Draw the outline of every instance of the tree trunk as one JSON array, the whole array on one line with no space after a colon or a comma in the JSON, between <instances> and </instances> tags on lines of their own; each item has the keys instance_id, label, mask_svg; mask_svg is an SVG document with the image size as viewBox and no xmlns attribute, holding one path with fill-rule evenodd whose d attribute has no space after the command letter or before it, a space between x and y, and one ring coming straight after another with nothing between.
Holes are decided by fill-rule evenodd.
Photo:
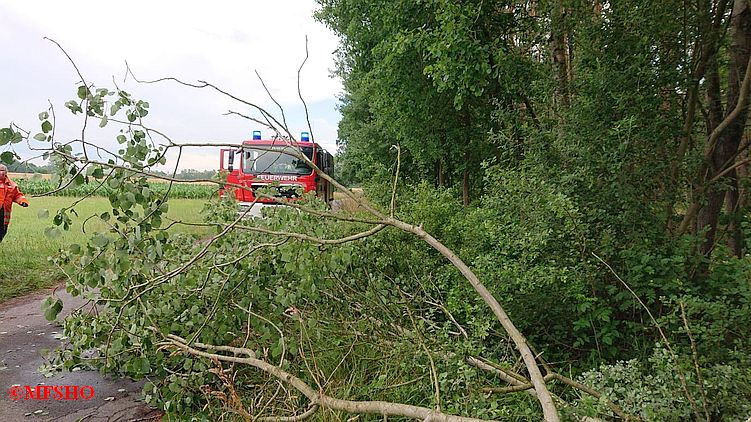
<instances>
[{"instance_id":1,"label":"tree trunk","mask_svg":"<svg viewBox=\"0 0 751 422\"><path fill-rule=\"evenodd\" d=\"M468 207L470 202L469 183L469 166L470 164L469 153L468 150L465 154L465 167L463 173L463 182L462 186L463 194L463 203L464 207Z\"/></svg>"},{"instance_id":2,"label":"tree trunk","mask_svg":"<svg viewBox=\"0 0 751 422\"><path fill-rule=\"evenodd\" d=\"M676 200L679 196L680 174L680 166L688 151L692 148L694 140L692 135L695 117L698 105L699 81L713 72L707 68L712 64L716 67L716 57L719 47L719 43L724 32L722 29L728 0L720 0L712 16L709 9L699 25L701 32L698 41L698 48L693 53L690 61L691 65L690 81L686 95L684 106L686 110L684 120L684 126L676 156L670 166L670 177L667 190L671 193L666 209L668 233L673 233L673 219ZM701 198L691 197L691 205L677 231L677 235L683 234L694 220L695 214L699 207ZM702 179L701 172L693 179L699 184ZM707 85L712 83L710 74L707 78ZM713 87L707 86L707 92L713 92ZM709 132L716 126L708 124ZM720 91L717 91L717 98L721 98ZM719 84L719 78L715 81Z\"/></svg>"},{"instance_id":3,"label":"tree trunk","mask_svg":"<svg viewBox=\"0 0 751 422\"><path fill-rule=\"evenodd\" d=\"M734 255L739 258L743 256L746 246L740 224L748 204L748 192L741 182L748 179L749 175L748 164L747 160L751 157L749 150L749 134L745 132L740 148L741 152L736 160L738 166L734 171L732 175L734 178L733 190L728 192L726 199L726 207L733 212L728 228L729 234L728 243L728 247L732 250Z\"/></svg>"},{"instance_id":4,"label":"tree trunk","mask_svg":"<svg viewBox=\"0 0 751 422\"><path fill-rule=\"evenodd\" d=\"M698 212L696 230L706 230L704 241L700 249L700 253L709 258L714 247L720 213L726 194L726 190L720 187L731 178L731 172L715 181L714 186L707 186L716 175L735 162L735 158L742 138L748 111L748 102L741 104L740 112L719 135L714 146L709 145L707 151L704 184L708 188L705 205ZM730 48L730 62L728 72L728 96L725 117L729 116L736 107L740 96L742 82L747 69L751 52L751 11L747 0L735 0L731 19L732 41Z\"/></svg>"},{"instance_id":5,"label":"tree trunk","mask_svg":"<svg viewBox=\"0 0 751 422\"><path fill-rule=\"evenodd\" d=\"M727 229L728 234L727 245L735 256L739 258L743 255L744 245L743 237L740 225L741 213L741 197L739 189L739 184L736 171L734 170L728 176L731 180L731 189L726 193L725 200L725 207L727 212L730 216Z\"/></svg>"},{"instance_id":6,"label":"tree trunk","mask_svg":"<svg viewBox=\"0 0 751 422\"><path fill-rule=\"evenodd\" d=\"M435 163L436 181L436 187L446 187L446 171L445 166L442 159L438 159Z\"/></svg>"},{"instance_id":7,"label":"tree trunk","mask_svg":"<svg viewBox=\"0 0 751 422\"><path fill-rule=\"evenodd\" d=\"M569 48L567 41L567 34L565 28L566 12L561 0L557 0L554 6L551 24L551 36L550 41L553 61L557 71L558 87L558 92L561 102L564 106L568 106L570 102L569 85L569 75L570 71L569 54Z\"/></svg>"}]
</instances>

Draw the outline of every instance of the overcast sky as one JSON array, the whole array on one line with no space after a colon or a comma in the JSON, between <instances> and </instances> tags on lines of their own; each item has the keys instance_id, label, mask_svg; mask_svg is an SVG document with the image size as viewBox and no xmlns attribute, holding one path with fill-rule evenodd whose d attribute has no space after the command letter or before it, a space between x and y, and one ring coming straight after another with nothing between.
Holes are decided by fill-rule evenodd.
<instances>
[{"instance_id":1,"label":"overcast sky","mask_svg":"<svg viewBox=\"0 0 751 422\"><path fill-rule=\"evenodd\" d=\"M175 142L239 142L250 137L252 130L262 129L256 124L240 118L222 115L229 110L250 114L249 108L213 92L182 87L173 83L150 85L138 84L130 78L124 80L126 59L137 78L146 80L170 76L191 82L206 80L237 96L276 111L255 74L259 73L272 93L285 109L290 129L297 134L307 128L297 90L297 71L305 56L305 37L308 37L309 58L302 71L301 92L308 105L316 141L335 152L336 129L340 116L336 108L341 82L331 76L338 39L327 28L311 18L316 5L313 0L238 1L214 0L209 2L137 0L118 2L95 0L74 1L22 0L0 0L0 126L5 127L12 122L33 133L39 132L38 114L53 104L57 115L57 140L80 138L81 120L73 117L62 104L74 98L79 79L72 65L58 47L43 38L47 37L59 42L76 63L86 80L101 88L117 86L150 103L151 112L144 123L167 133ZM220 160L214 151L201 150L185 153L179 168L214 169ZM93 124L86 137L113 146L114 129L100 130ZM32 155L24 146L17 149L24 159ZM272 134L266 129L264 139Z\"/></svg>"}]
</instances>

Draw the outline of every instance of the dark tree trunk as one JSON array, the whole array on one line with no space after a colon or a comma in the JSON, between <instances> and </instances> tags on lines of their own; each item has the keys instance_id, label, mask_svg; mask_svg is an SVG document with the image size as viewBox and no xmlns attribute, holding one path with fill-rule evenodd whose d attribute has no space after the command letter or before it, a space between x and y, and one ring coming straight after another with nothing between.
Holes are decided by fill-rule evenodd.
<instances>
[{"instance_id":1,"label":"dark tree trunk","mask_svg":"<svg viewBox=\"0 0 751 422\"><path fill-rule=\"evenodd\" d=\"M741 194L739 188L739 184L736 171L732 171L728 176L731 180L731 189L726 193L725 202L726 211L730 216L729 222L727 227L728 235L727 243L729 248L736 257L741 257L744 250L744 244L743 237L740 225L740 220L742 207Z\"/></svg>"},{"instance_id":2,"label":"dark tree trunk","mask_svg":"<svg viewBox=\"0 0 751 422\"><path fill-rule=\"evenodd\" d=\"M723 112L721 86L719 75L718 66L716 60L712 60L707 67L707 74L706 78L707 82L707 101L708 107L707 120L707 135L723 121Z\"/></svg>"},{"instance_id":3,"label":"dark tree trunk","mask_svg":"<svg viewBox=\"0 0 751 422\"><path fill-rule=\"evenodd\" d=\"M725 113L726 117L733 111L738 103L741 85L748 63L751 52L751 12L747 0L735 0L731 19L732 41L730 48L730 62L728 72L728 94L727 107ZM705 186L717 175L735 162L735 158L742 138L746 120L748 108L746 104L741 111L718 136L715 147L710 150L706 161L707 169L704 179ZM703 255L709 257L714 247L720 214L727 191L722 188L723 182L732 181L730 173L721 178L714 185L709 187L705 200L705 204L698 212L696 230L706 230L705 238L700 250Z\"/></svg>"},{"instance_id":4,"label":"dark tree trunk","mask_svg":"<svg viewBox=\"0 0 751 422\"><path fill-rule=\"evenodd\" d=\"M435 163L436 179L436 187L446 187L446 171L445 166L442 159L438 159Z\"/></svg>"},{"instance_id":5,"label":"dark tree trunk","mask_svg":"<svg viewBox=\"0 0 751 422\"><path fill-rule=\"evenodd\" d=\"M552 57L555 65L558 82L558 92L561 102L564 106L568 106L570 102L569 83L570 77L569 46L568 46L566 30L566 11L561 1L557 1L554 7L551 25L551 36L550 41L552 53Z\"/></svg>"},{"instance_id":6,"label":"dark tree trunk","mask_svg":"<svg viewBox=\"0 0 751 422\"><path fill-rule=\"evenodd\" d=\"M466 151L464 159L465 163L463 174L463 182L462 186L463 196L462 194L463 199L463 203L464 207L468 206L470 202L470 194L469 190L470 186L469 180L470 176L469 172L470 160L470 156L469 151Z\"/></svg>"}]
</instances>

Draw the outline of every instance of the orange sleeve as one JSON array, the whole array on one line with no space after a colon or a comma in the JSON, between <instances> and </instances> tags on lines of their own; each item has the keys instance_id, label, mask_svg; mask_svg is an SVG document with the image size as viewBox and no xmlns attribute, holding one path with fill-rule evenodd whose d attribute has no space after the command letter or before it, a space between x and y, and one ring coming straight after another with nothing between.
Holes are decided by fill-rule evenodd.
<instances>
[{"instance_id":1,"label":"orange sleeve","mask_svg":"<svg viewBox=\"0 0 751 422\"><path fill-rule=\"evenodd\" d=\"M14 202L18 203L19 204L29 204L29 202L17 187L15 189L14 198Z\"/></svg>"}]
</instances>

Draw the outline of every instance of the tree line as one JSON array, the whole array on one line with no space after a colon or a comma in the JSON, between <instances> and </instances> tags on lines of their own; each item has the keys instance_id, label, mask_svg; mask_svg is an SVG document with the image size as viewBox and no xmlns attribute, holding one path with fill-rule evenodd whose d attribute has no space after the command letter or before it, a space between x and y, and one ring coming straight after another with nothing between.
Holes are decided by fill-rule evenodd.
<instances>
[{"instance_id":1,"label":"tree line","mask_svg":"<svg viewBox=\"0 0 751 422\"><path fill-rule=\"evenodd\" d=\"M8 171L12 173L28 173L51 174L55 173L57 169L53 164L49 163L42 165L37 165L31 162L14 160L7 164ZM174 178L180 180L190 180L213 179L217 177L218 173L216 170L206 170L182 169L174 174ZM152 170L153 174L166 177L173 177L173 173L157 170Z\"/></svg>"},{"instance_id":2,"label":"tree line","mask_svg":"<svg viewBox=\"0 0 751 422\"><path fill-rule=\"evenodd\" d=\"M512 169L522 177L532 172L553 183L585 209L601 214L616 232L639 227L668 233L664 240L674 240L687 233L704 236L696 255L709 257L719 244L727 245L737 257L747 248L741 231L747 206L748 140L746 135L749 47L751 14L746 0L720 0L689 3L678 1L569 2L564 0L507 2L467 1L399 1L386 4L377 1L319 0L318 18L341 36L337 72L344 82L339 147L343 149L341 175L358 184L388 172L395 158L388 148L394 143L402 146L405 177L458 188L465 206L494 187L484 180L489 168Z\"/></svg>"}]
</instances>

